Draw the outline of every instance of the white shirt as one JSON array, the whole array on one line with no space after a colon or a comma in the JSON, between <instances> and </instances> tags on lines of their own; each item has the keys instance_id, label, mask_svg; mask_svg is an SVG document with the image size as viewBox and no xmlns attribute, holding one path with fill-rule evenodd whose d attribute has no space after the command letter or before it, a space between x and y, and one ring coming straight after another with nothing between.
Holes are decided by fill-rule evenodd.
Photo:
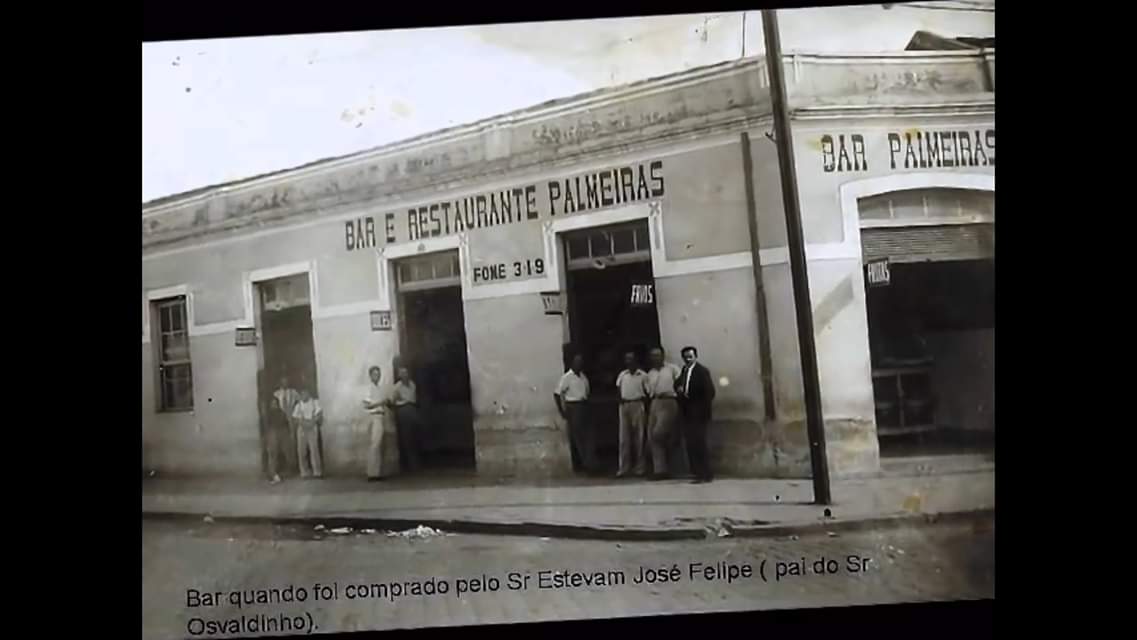
<instances>
[{"instance_id":1,"label":"white shirt","mask_svg":"<svg viewBox=\"0 0 1137 640\"><path fill-rule=\"evenodd\" d=\"M647 386L650 396L654 398L659 397L675 397L674 384L681 374L679 367L670 363L664 363L660 369L653 369L648 372Z\"/></svg>"},{"instance_id":2,"label":"white shirt","mask_svg":"<svg viewBox=\"0 0 1137 640\"><path fill-rule=\"evenodd\" d=\"M691 365L686 366L683 387L683 392L685 396L689 396L689 388L691 375L694 367L697 361L690 364Z\"/></svg>"},{"instance_id":3,"label":"white shirt","mask_svg":"<svg viewBox=\"0 0 1137 640\"><path fill-rule=\"evenodd\" d=\"M299 402L299 392L291 388L286 388L275 391L273 395L277 402L278 406L286 415L291 417L296 404Z\"/></svg>"},{"instance_id":4,"label":"white shirt","mask_svg":"<svg viewBox=\"0 0 1137 640\"><path fill-rule=\"evenodd\" d=\"M590 386L587 378L583 373L577 374L570 368L561 378L555 390L555 394L561 397L564 402L577 402L585 400L589 397Z\"/></svg>"},{"instance_id":5,"label":"white shirt","mask_svg":"<svg viewBox=\"0 0 1137 640\"><path fill-rule=\"evenodd\" d=\"M370 383L367 396L367 400L372 403L379 405L376 408L368 409L368 413L374 415L382 415L386 413L387 408L383 403L388 402L389 394L387 388L382 383L378 384Z\"/></svg>"},{"instance_id":6,"label":"white shirt","mask_svg":"<svg viewBox=\"0 0 1137 640\"><path fill-rule=\"evenodd\" d=\"M301 421L301 426L307 426L315 422L318 418L322 416L322 410L317 399L311 398L306 401L299 401L296 405L292 415L296 419Z\"/></svg>"},{"instance_id":7,"label":"white shirt","mask_svg":"<svg viewBox=\"0 0 1137 640\"><path fill-rule=\"evenodd\" d=\"M616 385L620 391L621 400L629 401L640 400L648 395L647 380L647 374L641 369L637 369L633 371L625 369L617 376Z\"/></svg>"}]
</instances>

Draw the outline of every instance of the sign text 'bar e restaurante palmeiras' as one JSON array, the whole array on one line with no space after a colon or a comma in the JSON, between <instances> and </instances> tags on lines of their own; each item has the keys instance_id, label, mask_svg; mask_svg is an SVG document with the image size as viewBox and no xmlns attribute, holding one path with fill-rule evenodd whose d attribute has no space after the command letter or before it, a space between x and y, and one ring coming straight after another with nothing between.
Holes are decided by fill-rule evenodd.
<instances>
[{"instance_id":1,"label":"sign text 'bar e restaurante palmeiras'","mask_svg":"<svg viewBox=\"0 0 1137 640\"><path fill-rule=\"evenodd\" d=\"M586 212L663 197L665 190L662 160L654 160L539 183L493 191L409 208L399 213L391 212L377 216L367 216L345 221L345 249L351 251L379 247L380 234L387 245L449 235L469 230L499 227L542 218Z\"/></svg>"}]
</instances>

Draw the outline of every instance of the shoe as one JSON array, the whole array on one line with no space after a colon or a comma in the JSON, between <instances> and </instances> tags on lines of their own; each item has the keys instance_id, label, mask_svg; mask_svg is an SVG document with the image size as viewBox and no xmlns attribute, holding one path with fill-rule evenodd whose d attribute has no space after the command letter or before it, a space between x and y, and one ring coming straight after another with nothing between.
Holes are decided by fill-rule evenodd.
<instances>
[{"instance_id":1,"label":"shoe","mask_svg":"<svg viewBox=\"0 0 1137 640\"><path fill-rule=\"evenodd\" d=\"M384 478L380 476L375 476L377 477L369 477L367 478L367 482L378 482L384 480Z\"/></svg>"},{"instance_id":2,"label":"shoe","mask_svg":"<svg viewBox=\"0 0 1137 640\"><path fill-rule=\"evenodd\" d=\"M271 484L275 485L281 483L281 477L278 475L274 475L270 481L270 485Z\"/></svg>"},{"instance_id":3,"label":"shoe","mask_svg":"<svg viewBox=\"0 0 1137 640\"><path fill-rule=\"evenodd\" d=\"M623 479L627 477L629 475L625 472L617 472L615 476L618 479Z\"/></svg>"}]
</instances>

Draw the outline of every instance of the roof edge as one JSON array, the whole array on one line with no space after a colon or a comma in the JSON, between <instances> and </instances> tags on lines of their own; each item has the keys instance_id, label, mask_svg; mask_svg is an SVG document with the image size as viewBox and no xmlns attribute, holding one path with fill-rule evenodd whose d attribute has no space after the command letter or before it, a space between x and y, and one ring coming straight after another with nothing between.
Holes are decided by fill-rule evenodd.
<instances>
[{"instance_id":1,"label":"roof edge","mask_svg":"<svg viewBox=\"0 0 1137 640\"><path fill-rule=\"evenodd\" d=\"M764 67L765 55L745 57L693 68L551 100L467 123L433 131L345 155L325 157L303 164L226 182L209 185L145 201L142 205L143 218L220 193L266 185L273 182L333 169L345 164L378 158L479 134L496 127L517 124L581 108L592 108L633 95L662 90L697 81L717 73L749 67ZM838 52L786 51L784 57L805 60L838 62L848 60L980 57L993 54L994 48L941 51Z\"/></svg>"}]
</instances>

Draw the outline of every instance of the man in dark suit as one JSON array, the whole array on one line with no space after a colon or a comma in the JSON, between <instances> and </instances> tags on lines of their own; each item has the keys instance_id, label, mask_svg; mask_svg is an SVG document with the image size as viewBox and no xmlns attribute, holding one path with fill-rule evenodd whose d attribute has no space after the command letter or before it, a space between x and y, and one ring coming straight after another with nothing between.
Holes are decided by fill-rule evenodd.
<instances>
[{"instance_id":1,"label":"man in dark suit","mask_svg":"<svg viewBox=\"0 0 1137 640\"><path fill-rule=\"evenodd\" d=\"M712 418L712 403L715 397L716 389L710 371L697 361L698 353L694 346L686 346L681 352L685 365L675 385L683 420L683 426L690 467L696 484L711 482L713 478L707 448L707 428Z\"/></svg>"}]
</instances>

